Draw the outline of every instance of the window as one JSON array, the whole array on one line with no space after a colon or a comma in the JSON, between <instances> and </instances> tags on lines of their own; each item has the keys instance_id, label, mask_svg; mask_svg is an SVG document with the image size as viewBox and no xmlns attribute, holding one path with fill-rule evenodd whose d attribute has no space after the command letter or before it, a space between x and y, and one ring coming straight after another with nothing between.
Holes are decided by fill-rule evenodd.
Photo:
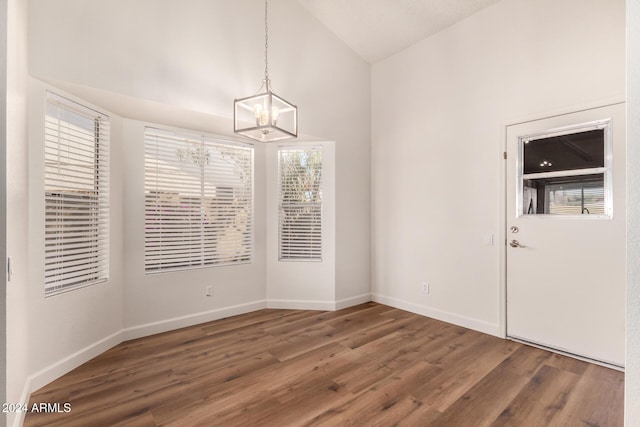
<instances>
[{"instance_id":1,"label":"window","mask_svg":"<svg viewBox=\"0 0 640 427\"><path fill-rule=\"evenodd\" d=\"M204 136L163 130L147 127L145 133L145 269L147 273L250 262L252 258L253 232L253 147L220 140Z\"/></svg>"},{"instance_id":2,"label":"window","mask_svg":"<svg viewBox=\"0 0 640 427\"><path fill-rule=\"evenodd\" d=\"M545 200L546 204L545 211L551 214L577 215L586 214L605 215L605 210L604 177L602 173L598 175L588 176L578 180L573 179L565 183L559 183L549 184L545 186Z\"/></svg>"},{"instance_id":3,"label":"window","mask_svg":"<svg viewBox=\"0 0 640 427\"><path fill-rule=\"evenodd\" d=\"M321 188L322 172L322 153L321 148L315 147L304 149L283 148L279 149L279 195L280 202L279 229L279 259L293 261L322 261L322 192Z\"/></svg>"},{"instance_id":4,"label":"window","mask_svg":"<svg viewBox=\"0 0 640 427\"><path fill-rule=\"evenodd\" d=\"M81 105L51 93L47 93L46 100L44 153L45 203L45 295L48 296L108 280L109 264L109 247L108 243L109 223L108 173L109 169L109 122L108 117Z\"/></svg>"},{"instance_id":5,"label":"window","mask_svg":"<svg viewBox=\"0 0 640 427\"><path fill-rule=\"evenodd\" d=\"M520 143L520 182L521 200L519 204L520 215L576 215L598 217L611 217L612 206L611 189L611 158L609 137L610 121L606 120L572 127L566 130L521 138Z\"/></svg>"}]
</instances>

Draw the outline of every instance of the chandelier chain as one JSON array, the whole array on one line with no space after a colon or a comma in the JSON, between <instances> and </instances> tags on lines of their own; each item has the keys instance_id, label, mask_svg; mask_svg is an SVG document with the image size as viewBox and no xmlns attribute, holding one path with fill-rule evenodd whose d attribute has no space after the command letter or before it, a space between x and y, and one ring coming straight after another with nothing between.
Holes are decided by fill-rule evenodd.
<instances>
[{"instance_id":1,"label":"chandelier chain","mask_svg":"<svg viewBox=\"0 0 640 427\"><path fill-rule=\"evenodd\" d=\"M269 90L270 84L269 80L268 65L268 21L267 17L268 9L268 0L265 0L265 51L264 55L265 61L265 85L267 86L267 90Z\"/></svg>"}]
</instances>

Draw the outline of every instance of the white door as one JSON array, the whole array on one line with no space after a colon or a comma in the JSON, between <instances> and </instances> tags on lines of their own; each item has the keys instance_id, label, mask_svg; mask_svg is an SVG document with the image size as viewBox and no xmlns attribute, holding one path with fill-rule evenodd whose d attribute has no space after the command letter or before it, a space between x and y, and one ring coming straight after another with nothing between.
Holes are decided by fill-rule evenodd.
<instances>
[{"instance_id":1,"label":"white door","mask_svg":"<svg viewBox=\"0 0 640 427\"><path fill-rule=\"evenodd\" d=\"M507 218L506 223L507 249L507 333L509 337L614 365L623 366L625 345L625 115L624 103L508 126L507 129Z\"/></svg>"}]
</instances>

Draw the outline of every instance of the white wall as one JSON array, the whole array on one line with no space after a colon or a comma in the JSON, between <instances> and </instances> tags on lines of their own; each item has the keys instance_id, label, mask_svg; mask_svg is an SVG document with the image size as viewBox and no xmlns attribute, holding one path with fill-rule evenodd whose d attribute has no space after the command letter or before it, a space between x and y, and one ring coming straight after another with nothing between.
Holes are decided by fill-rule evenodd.
<instances>
[{"instance_id":1,"label":"white wall","mask_svg":"<svg viewBox=\"0 0 640 427\"><path fill-rule=\"evenodd\" d=\"M630 426L640 425L640 193L638 189L640 185L640 0L627 0L627 8L626 12L627 20L627 99L627 204L628 208L627 217L628 224L627 253L628 266L627 283L627 327L625 377L625 425Z\"/></svg>"},{"instance_id":2,"label":"white wall","mask_svg":"<svg viewBox=\"0 0 640 427\"><path fill-rule=\"evenodd\" d=\"M505 126L524 118L530 119L624 96L624 29L625 9L624 0L504 0L374 66L372 72L373 291L377 300L494 334L500 334L500 222L502 151ZM430 295L422 294L418 285L424 280L430 281ZM497 237L495 246L486 246L486 238L492 234Z\"/></svg>"},{"instance_id":3,"label":"white wall","mask_svg":"<svg viewBox=\"0 0 640 427\"><path fill-rule=\"evenodd\" d=\"M29 343L25 337L29 332L28 289L30 282L28 255L27 212L28 208L27 125L27 5L25 1L17 0L10 0L4 4L7 9L7 95L6 128L6 158L6 186L2 182L3 192L6 188L6 255L11 257L13 266L11 281L6 283L6 397L2 402L23 402L27 393L26 384L30 373L28 365ZM13 425L18 417L15 413L8 413L7 418L7 425Z\"/></svg>"},{"instance_id":4,"label":"white wall","mask_svg":"<svg viewBox=\"0 0 640 427\"><path fill-rule=\"evenodd\" d=\"M144 214L145 208L144 185L144 136L145 122L136 120L125 120L123 143L128 147L125 159L124 226L125 287L124 296L125 305L124 322L127 331L125 338L137 337L258 309L265 307L266 284L265 271L265 171L264 146L256 143L254 154L254 234L255 238L253 262L247 264L223 266L182 271L144 274ZM213 296L207 297L205 291L208 285L213 286ZM209 128L209 132L216 132L215 128ZM175 118L181 114L176 112Z\"/></svg>"},{"instance_id":5,"label":"white wall","mask_svg":"<svg viewBox=\"0 0 640 427\"><path fill-rule=\"evenodd\" d=\"M231 118L233 98L253 94L263 78L264 10L261 3L251 0L191 0L187 3L170 0L113 0L106 2L95 0L30 0L30 34L29 67L32 74L40 78L89 87L173 106L183 110ZM269 70L275 92L298 105L300 138L336 141L336 179L341 183L336 190L336 299L347 300L353 297L368 298L370 283L370 228L369 217L370 193L370 67L317 21L296 0L275 0L269 3Z\"/></svg>"},{"instance_id":6,"label":"white wall","mask_svg":"<svg viewBox=\"0 0 640 427\"><path fill-rule=\"evenodd\" d=\"M316 309L331 310L336 309L335 254L335 144L331 142L317 143L294 143L296 147L305 146L322 146L322 180L321 184L323 201L322 220L322 261L307 262L303 261L279 261L279 222L278 148L289 144L272 144L268 146L266 159L267 169L266 181L267 185L267 257L266 261L267 271L267 303L269 307L278 308Z\"/></svg>"},{"instance_id":7,"label":"white wall","mask_svg":"<svg viewBox=\"0 0 640 427\"><path fill-rule=\"evenodd\" d=\"M96 0L30 0L30 73L43 78L65 81L224 117L230 117L233 98L253 94L263 78L263 6L254 1L192 0L187 3L170 0L112 0L106 3ZM336 298L343 299L369 293L370 279L370 232L369 217L370 195L370 67L349 49L294 0L275 0L269 3L270 48L269 53L270 76L276 92L299 106L300 132L336 142L336 179L341 182L336 195Z\"/></svg>"}]
</instances>

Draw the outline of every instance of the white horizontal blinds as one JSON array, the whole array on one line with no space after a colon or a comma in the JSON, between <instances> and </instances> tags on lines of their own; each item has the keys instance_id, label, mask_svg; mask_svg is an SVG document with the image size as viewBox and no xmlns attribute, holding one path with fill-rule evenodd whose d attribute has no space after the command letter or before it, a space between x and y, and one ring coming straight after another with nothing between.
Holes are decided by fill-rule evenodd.
<instances>
[{"instance_id":1,"label":"white horizontal blinds","mask_svg":"<svg viewBox=\"0 0 640 427\"><path fill-rule=\"evenodd\" d=\"M145 132L145 267L146 273L245 262L249 262L252 257L253 227L253 148L207 137L147 128Z\"/></svg>"},{"instance_id":2,"label":"white horizontal blinds","mask_svg":"<svg viewBox=\"0 0 640 427\"><path fill-rule=\"evenodd\" d=\"M322 152L320 147L312 148L279 148L279 196L280 200L279 231L279 260L318 261L322 260L322 192L321 188L322 174Z\"/></svg>"},{"instance_id":3,"label":"white horizontal blinds","mask_svg":"<svg viewBox=\"0 0 640 427\"><path fill-rule=\"evenodd\" d=\"M605 197L604 182L602 181L581 182L577 182L558 184L551 184L546 187L548 207L547 212L551 214L577 215L586 214L605 215Z\"/></svg>"},{"instance_id":4,"label":"white horizontal blinds","mask_svg":"<svg viewBox=\"0 0 640 427\"><path fill-rule=\"evenodd\" d=\"M45 194L45 296L92 284L108 279L109 263L108 231L109 225L109 193L108 189L109 151L109 121L107 117L81 105L51 93L47 93L45 120L44 162Z\"/></svg>"}]
</instances>

